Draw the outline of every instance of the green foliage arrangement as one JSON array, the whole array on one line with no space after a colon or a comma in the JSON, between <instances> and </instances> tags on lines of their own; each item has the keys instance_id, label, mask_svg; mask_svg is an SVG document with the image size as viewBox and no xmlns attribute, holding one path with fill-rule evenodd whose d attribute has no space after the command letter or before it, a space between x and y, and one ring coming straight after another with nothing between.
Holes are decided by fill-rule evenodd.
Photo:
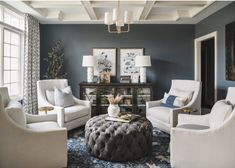
<instances>
[{"instance_id":1,"label":"green foliage arrangement","mask_svg":"<svg viewBox=\"0 0 235 168\"><path fill-rule=\"evenodd\" d=\"M51 49L51 52L48 53L48 57L43 60L46 62L47 62L47 66L46 75L45 73L44 78L49 79L59 79L64 78L68 75L64 72L64 52L63 50L61 41L56 41Z\"/></svg>"}]
</instances>

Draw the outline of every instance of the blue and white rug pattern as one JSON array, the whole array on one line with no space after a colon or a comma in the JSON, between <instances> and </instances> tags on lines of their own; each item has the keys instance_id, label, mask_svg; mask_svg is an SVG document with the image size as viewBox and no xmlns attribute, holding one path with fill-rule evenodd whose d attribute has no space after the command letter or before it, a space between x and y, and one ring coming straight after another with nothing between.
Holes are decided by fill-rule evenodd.
<instances>
[{"instance_id":1,"label":"blue and white rug pattern","mask_svg":"<svg viewBox=\"0 0 235 168\"><path fill-rule=\"evenodd\" d=\"M101 160L90 155L86 148L84 134L81 130L80 133L74 134L75 130L74 132L69 132L68 147L68 168L170 168L170 155L168 150L169 146L170 137L169 134L162 132L156 128L154 128L153 131L153 149L152 154L150 157L146 157L136 161L122 163L112 162Z\"/></svg>"}]
</instances>

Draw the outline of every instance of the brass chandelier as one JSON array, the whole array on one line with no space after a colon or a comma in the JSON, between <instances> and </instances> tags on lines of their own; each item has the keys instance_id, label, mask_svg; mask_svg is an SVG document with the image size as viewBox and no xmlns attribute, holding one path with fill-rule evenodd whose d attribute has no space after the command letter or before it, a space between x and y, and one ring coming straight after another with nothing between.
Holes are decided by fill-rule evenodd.
<instances>
[{"instance_id":1,"label":"brass chandelier","mask_svg":"<svg viewBox=\"0 0 235 168\"><path fill-rule=\"evenodd\" d=\"M112 16L110 12L105 12L104 21L105 25L108 25L108 32L111 33L118 33L116 34L126 33L130 31L130 24L131 24L133 19L131 18L133 17L132 12L128 11L126 11L124 12L124 16L125 17L121 18L120 7L120 1L118 0L118 4L117 8L114 8L113 11ZM111 29L112 25L115 25L115 29L113 30ZM126 27L127 27L127 29L123 29ZM126 25L128 26L125 26Z\"/></svg>"}]
</instances>

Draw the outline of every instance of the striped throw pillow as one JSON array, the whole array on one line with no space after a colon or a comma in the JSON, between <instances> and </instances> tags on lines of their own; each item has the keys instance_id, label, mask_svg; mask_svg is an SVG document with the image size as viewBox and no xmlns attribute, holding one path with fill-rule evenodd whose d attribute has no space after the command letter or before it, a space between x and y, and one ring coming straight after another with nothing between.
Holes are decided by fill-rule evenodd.
<instances>
[{"instance_id":1,"label":"striped throw pillow","mask_svg":"<svg viewBox=\"0 0 235 168\"><path fill-rule=\"evenodd\" d=\"M166 94L165 92L164 97L162 101L162 105L165 107L174 108L186 106L185 105L187 101L187 98L180 97L173 95L171 95L167 93Z\"/></svg>"}]
</instances>

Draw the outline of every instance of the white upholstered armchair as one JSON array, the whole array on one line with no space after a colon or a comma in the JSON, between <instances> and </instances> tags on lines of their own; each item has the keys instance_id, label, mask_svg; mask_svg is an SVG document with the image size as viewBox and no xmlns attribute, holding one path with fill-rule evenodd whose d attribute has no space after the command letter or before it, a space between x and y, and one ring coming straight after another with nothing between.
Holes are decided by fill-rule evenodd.
<instances>
[{"instance_id":1,"label":"white upholstered armchair","mask_svg":"<svg viewBox=\"0 0 235 168\"><path fill-rule=\"evenodd\" d=\"M179 114L179 122L177 128L172 128L171 133L171 140L170 144L171 154L171 164L173 168L228 168L235 168L235 111L234 107L235 101L235 87L229 87L226 99L218 101L213 107L210 114L198 116L193 115ZM232 103L233 107L230 107Z\"/></svg>"},{"instance_id":2,"label":"white upholstered armchair","mask_svg":"<svg viewBox=\"0 0 235 168\"><path fill-rule=\"evenodd\" d=\"M201 114L201 84L199 81L189 80L172 80L172 84L169 93L170 93L175 89L179 89L185 91L192 91L193 93L191 100L185 106L178 108L171 108L162 106L162 100L161 100L146 102L146 118L150 120L154 127L156 127L168 133L170 133L171 128L177 126L178 114L183 112L182 111L183 109L189 107L197 109L197 111L193 114Z\"/></svg>"},{"instance_id":3,"label":"white upholstered armchair","mask_svg":"<svg viewBox=\"0 0 235 168\"><path fill-rule=\"evenodd\" d=\"M69 130L76 128L76 127L84 125L86 122L91 116L91 105L90 101L86 101L78 99L77 98L73 96L73 99L75 103L74 105L67 107L60 107L58 111L58 109L48 113L47 117L54 120L58 122L61 127L65 127ZM46 91L53 91L55 87L59 89L63 89L67 87L68 83L67 79L52 79L50 80L41 80L37 82L38 103L39 108L40 107L47 106L51 106L56 108L56 106L48 101L48 97L46 95Z\"/></svg>"},{"instance_id":4,"label":"white upholstered armchair","mask_svg":"<svg viewBox=\"0 0 235 168\"><path fill-rule=\"evenodd\" d=\"M9 96L6 88L0 88L0 168L11 168L15 167L20 168L29 168L33 167L36 168L49 167L54 168L67 166L67 130L64 128L60 128L56 122L49 121L43 116L38 116L26 114L22 111L21 104L15 101L11 101L7 104L5 100L10 97Z\"/></svg>"}]
</instances>

